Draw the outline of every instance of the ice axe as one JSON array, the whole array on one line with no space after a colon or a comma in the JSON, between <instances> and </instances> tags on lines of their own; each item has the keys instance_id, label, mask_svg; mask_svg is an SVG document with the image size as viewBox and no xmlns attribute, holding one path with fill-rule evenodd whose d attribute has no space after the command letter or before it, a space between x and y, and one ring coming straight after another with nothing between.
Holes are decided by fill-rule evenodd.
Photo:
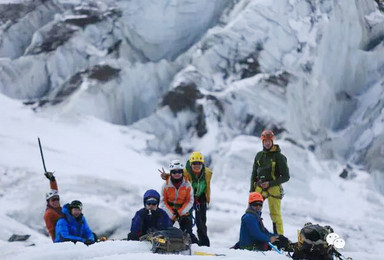
<instances>
[{"instance_id":1,"label":"ice axe","mask_svg":"<svg viewBox=\"0 0 384 260\"><path fill-rule=\"evenodd\" d=\"M41 144L40 138L38 136L38 142L40 150L40 152L41 156L44 169L45 172L47 172L46 168L45 163L44 157Z\"/></svg>"}]
</instances>

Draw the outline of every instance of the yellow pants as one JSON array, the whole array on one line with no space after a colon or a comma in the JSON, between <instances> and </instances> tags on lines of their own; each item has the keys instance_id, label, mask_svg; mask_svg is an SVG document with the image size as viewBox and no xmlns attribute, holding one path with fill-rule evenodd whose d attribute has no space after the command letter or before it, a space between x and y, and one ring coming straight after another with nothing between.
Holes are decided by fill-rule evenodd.
<instances>
[{"instance_id":1,"label":"yellow pants","mask_svg":"<svg viewBox=\"0 0 384 260\"><path fill-rule=\"evenodd\" d=\"M278 232L276 233L283 236L283 223L281 213L281 199L279 198L281 195L281 187L279 186L274 186L267 189L267 191L262 191L262 188L258 186L256 189L256 192L260 192L263 196L264 198L268 199L268 203L270 212L270 216L274 226L274 232Z\"/></svg>"}]
</instances>

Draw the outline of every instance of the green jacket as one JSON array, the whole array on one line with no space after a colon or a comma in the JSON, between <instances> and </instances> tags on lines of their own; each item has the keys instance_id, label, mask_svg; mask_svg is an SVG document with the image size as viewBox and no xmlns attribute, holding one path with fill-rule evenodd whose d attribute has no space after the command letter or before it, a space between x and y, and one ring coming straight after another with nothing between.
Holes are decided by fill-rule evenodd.
<instances>
[{"instance_id":1,"label":"green jacket","mask_svg":"<svg viewBox=\"0 0 384 260\"><path fill-rule=\"evenodd\" d=\"M251 179L250 192L255 191L256 187L255 183L259 181L266 182L264 181L269 181L269 187L281 185L282 183L287 182L290 178L288 166L286 157L282 153L281 155L281 150L278 145L274 145L269 151L265 150L258 152L256 156L254 161L252 175Z\"/></svg>"},{"instance_id":2,"label":"green jacket","mask_svg":"<svg viewBox=\"0 0 384 260\"><path fill-rule=\"evenodd\" d=\"M197 197L201 196L201 193L204 193L208 204L209 202L210 204L210 184L212 176L212 171L207 167L203 164L202 172L201 173L198 179L191 169L189 159L186 164L186 166L184 170L184 177L186 177L191 184L194 190L194 196L198 196Z\"/></svg>"}]
</instances>

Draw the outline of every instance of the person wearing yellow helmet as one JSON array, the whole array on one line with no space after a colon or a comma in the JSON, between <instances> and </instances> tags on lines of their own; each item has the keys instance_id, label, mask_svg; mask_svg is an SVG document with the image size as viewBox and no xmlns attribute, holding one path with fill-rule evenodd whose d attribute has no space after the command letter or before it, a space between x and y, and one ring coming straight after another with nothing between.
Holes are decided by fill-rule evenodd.
<instances>
[{"instance_id":1,"label":"person wearing yellow helmet","mask_svg":"<svg viewBox=\"0 0 384 260\"><path fill-rule=\"evenodd\" d=\"M191 153L183 172L184 177L188 179L188 180L192 185L194 193L194 203L193 208L195 212L195 216L196 222L197 232L199 240L199 245L204 246L210 246L210 241L207 234L207 229L206 222L207 220L206 213L208 205L210 202L210 184L212 176L212 171L205 165L204 156L199 151L195 151ZM169 174L165 173L164 169L158 171L161 173L161 177L165 180L169 178Z\"/></svg>"},{"instance_id":2,"label":"person wearing yellow helmet","mask_svg":"<svg viewBox=\"0 0 384 260\"><path fill-rule=\"evenodd\" d=\"M207 219L206 215L207 207L210 201L210 183L212 176L212 172L209 168L205 166L205 163L203 155L200 152L196 151L191 153L190 157L186 164L185 173L186 171L186 176L191 183L194 190L194 206L196 222L197 232L200 243L200 245L205 246L210 246L210 242L207 233L207 228L206 223Z\"/></svg>"},{"instance_id":3,"label":"person wearing yellow helmet","mask_svg":"<svg viewBox=\"0 0 384 260\"><path fill-rule=\"evenodd\" d=\"M282 183L286 182L290 179L289 170L287 163L287 159L281 152L280 147L276 144L274 144L274 132L268 129L263 131L260 138L263 146L263 150L257 153L254 160L252 175L251 179L250 192L260 192L266 200L267 198L270 211L270 216L272 220L274 232L280 235L283 235L283 223L281 213L281 200L283 196Z\"/></svg>"}]
</instances>

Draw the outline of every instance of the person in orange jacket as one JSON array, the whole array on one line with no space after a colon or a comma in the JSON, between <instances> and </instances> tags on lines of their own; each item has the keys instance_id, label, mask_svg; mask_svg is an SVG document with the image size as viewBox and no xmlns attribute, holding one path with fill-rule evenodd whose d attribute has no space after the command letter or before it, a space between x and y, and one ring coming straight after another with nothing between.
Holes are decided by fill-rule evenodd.
<instances>
[{"instance_id":1,"label":"person in orange jacket","mask_svg":"<svg viewBox=\"0 0 384 260\"><path fill-rule=\"evenodd\" d=\"M204 246L210 246L210 241L207 234L207 228L206 224L207 218L207 209L210 202L210 185L212 176L212 172L205 164L204 157L199 151L195 151L191 153L183 172L183 176L190 182L193 188L194 198L194 203L193 208L195 212L195 217L198 237L199 239L199 245ZM166 180L170 175L165 172L164 169L159 170L162 179Z\"/></svg>"},{"instance_id":2,"label":"person in orange jacket","mask_svg":"<svg viewBox=\"0 0 384 260\"><path fill-rule=\"evenodd\" d=\"M55 235L56 237L55 230L56 224L59 218L63 217L62 210L60 203L60 198L58 192L58 186L55 177L52 172L46 172L44 175L49 179L51 191L47 193L46 194L47 207L44 215L44 219L46 226L47 229L52 240L53 242L55 239Z\"/></svg>"},{"instance_id":3,"label":"person in orange jacket","mask_svg":"<svg viewBox=\"0 0 384 260\"><path fill-rule=\"evenodd\" d=\"M162 188L161 208L163 208L174 224L177 220L180 226L180 229L186 232L190 235L192 243L198 243L198 240L192 231L192 220L189 212L192 207L194 202L193 189L191 185L187 179L183 177L183 171L184 167L182 163L178 160L173 160L169 166L170 170L170 178L167 178Z\"/></svg>"}]
</instances>

